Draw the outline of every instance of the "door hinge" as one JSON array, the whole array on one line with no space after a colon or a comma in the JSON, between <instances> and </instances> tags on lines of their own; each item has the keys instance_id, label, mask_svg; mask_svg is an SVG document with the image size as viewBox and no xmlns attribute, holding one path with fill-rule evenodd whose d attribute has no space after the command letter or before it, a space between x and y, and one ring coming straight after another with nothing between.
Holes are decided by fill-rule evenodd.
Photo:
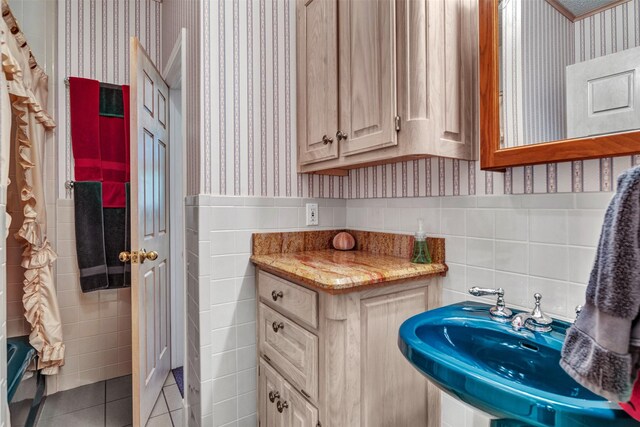
<instances>
[{"instance_id":1,"label":"door hinge","mask_svg":"<svg viewBox=\"0 0 640 427\"><path fill-rule=\"evenodd\" d=\"M322 427L321 423L319 420L316 425L316 427Z\"/></svg>"},{"instance_id":2,"label":"door hinge","mask_svg":"<svg viewBox=\"0 0 640 427\"><path fill-rule=\"evenodd\" d=\"M395 123L395 128L396 132L399 132L401 129L401 117L397 115L394 119Z\"/></svg>"}]
</instances>

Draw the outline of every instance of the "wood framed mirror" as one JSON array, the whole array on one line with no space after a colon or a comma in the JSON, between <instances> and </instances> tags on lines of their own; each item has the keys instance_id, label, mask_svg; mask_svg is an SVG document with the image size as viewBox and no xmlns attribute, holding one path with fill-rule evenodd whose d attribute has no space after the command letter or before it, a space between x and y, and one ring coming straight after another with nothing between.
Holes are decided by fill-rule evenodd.
<instances>
[{"instance_id":1,"label":"wood framed mirror","mask_svg":"<svg viewBox=\"0 0 640 427\"><path fill-rule=\"evenodd\" d=\"M632 23L640 18L636 0L597 0L598 7L593 10L574 14L574 20L560 10L563 4L593 3L556 0L479 0L480 148L481 168L485 170L502 170L508 167L628 155L640 153L640 123L640 102L640 47L634 44L635 37L613 36L615 43L625 44L625 49L612 49L611 42L603 41L596 47L593 35L585 37L589 46L585 49L584 27L603 25L595 30L600 38L605 30L615 34L603 19L621 20L620 15ZM535 100L539 104L550 103L557 109L549 108L547 114L527 109L524 104L515 104L514 98L523 103L537 96L557 96L561 99L553 102ZM525 135L527 129L533 129L532 123L517 124L518 117L542 123L556 122L560 131ZM533 21L535 13L556 20L547 27ZM509 128L508 115L517 110L515 106L521 106L513 126L519 133ZM525 73L534 70L542 74L532 77L520 74L515 78L507 72L510 64L514 73ZM544 54L565 54L566 60L546 60ZM534 56L515 65L517 60L526 56L526 48L535 48ZM514 31L515 22L523 32L509 39L509 31ZM566 47L556 45L563 36L567 36ZM539 33L527 36L525 27ZM550 64L561 64L553 71ZM520 86L510 84L520 80ZM606 129L615 123L616 129ZM513 53L521 48L520 56ZM600 121L589 122L594 117Z\"/></svg>"}]
</instances>

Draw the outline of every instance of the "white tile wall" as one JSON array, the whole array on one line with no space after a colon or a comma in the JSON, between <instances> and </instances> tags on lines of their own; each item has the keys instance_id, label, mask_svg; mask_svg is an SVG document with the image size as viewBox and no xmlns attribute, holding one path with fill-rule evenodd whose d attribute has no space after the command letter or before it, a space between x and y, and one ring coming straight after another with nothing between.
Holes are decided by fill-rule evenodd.
<instances>
[{"instance_id":1,"label":"white tile wall","mask_svg":"<svg viewBox=\"0 0 640 427\"><path fill-rule=\"evenodd\" d=\"M190 369L188 375L193 387L189 386L190 398L190 425L215 426L256 426L256 328L255 271L249 260L251 252L251 236L253 232L284 231L304 229L304 203L312 201L320 206L320 227L307 227L312 230L338 228L346 226L347 211L345 200L324 199L226 197L199 196L188 200L187 213L188 234L187 232L190 315L190 328L188 332Z\"/></svg>"},{"instance_id":2,"label":"white tile wall","mask_svg":"<svg viewBox=\"0 0 640 427\"><path fill-rule=\"evenodd\" d=\"M418 217L427 218L426 228L431 235L445 237L447 263L450 269L443 283L443 305L475 298L466 293L470 286L504 287L507 305L528 310L533 306L533 294L538 291L543 295L542 308L553 317L572 320L575 316L573 307L584 302L584 296L604 213L612 193L583 193L577 194L494 196L466 196L460 197L401 199L368 199L347 201L347 228L410 233L415 231ZM442 393L442 427L489 427L489 416ZM494 302L490 297L485 302Z\"/></svg>"},{"instance_id":3,"label":"white tile wall","mask_svg":"<svg viewBox=\"0 0 640 427\"><path fill-rule=\"evenodd\" d=\"M59 391L131 373L131 306L130 289L103 290L84 294L80 288L75 245L75 233L73 204L71 200L59 199L57 206L57 243L56 248L58 255L56 266L57 291L62 321L63 333L66 347L65 354L66 361L56 378L57 390ZM52 379L48 379L51 388Z\"/></svg>"}]
</instances>

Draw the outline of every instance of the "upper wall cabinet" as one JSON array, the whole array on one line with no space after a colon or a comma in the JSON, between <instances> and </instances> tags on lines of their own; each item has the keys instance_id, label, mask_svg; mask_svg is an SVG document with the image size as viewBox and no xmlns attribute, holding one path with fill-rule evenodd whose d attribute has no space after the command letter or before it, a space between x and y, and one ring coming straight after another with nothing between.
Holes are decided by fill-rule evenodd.
<instances>
[{"instance_id":1,"label":"upper wall cabinet","mask_svg":"<svg viewBox=\"0 0 640 427\"><path fill-rule=\"evenodd\" d=\"M462 159L474 159L477 136L477 13L475 0L299 0L298 5L298 144L299 172L313 172L332 171L432 156L439 156Z\"/></svg>"}]
</instances>

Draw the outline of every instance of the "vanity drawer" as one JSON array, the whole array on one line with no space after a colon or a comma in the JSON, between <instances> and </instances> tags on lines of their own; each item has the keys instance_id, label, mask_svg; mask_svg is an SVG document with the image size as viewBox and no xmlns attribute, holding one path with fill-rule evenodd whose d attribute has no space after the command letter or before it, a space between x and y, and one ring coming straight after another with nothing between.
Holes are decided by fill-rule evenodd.
<instances>
[{"instance_id":1,"label":"vanity drawer","mask_svg":"<svg viewBox=\"0 0 640 427\"><path fill-rule=\"evenodd\" d=\"M261 354L270 360L271 364L287 377L296 388L308 396L311 400L316 400L318 395L318 338L314 335L261 302L259 308L259 347Z\"/></svg>"},{"instance_id":2,"label":"vanity drawer","mask_svg":"<svg viewBox=\"0 0 640 427\"><path fill-rule=\"evenodd\" d=\"M317 307L317 293L311 290L295 284L286 281L263 271L260 270L258 280L259 296L274 306L282 313L290 316L316 329L318 322Z\"/></svg>"}]
</instances>

